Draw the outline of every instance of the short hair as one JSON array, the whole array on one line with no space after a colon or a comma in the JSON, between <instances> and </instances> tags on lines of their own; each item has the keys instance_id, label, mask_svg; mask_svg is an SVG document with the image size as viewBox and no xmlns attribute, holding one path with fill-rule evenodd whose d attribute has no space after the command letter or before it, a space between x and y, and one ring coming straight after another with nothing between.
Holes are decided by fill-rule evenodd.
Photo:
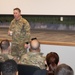
<instances>
[{"instance_id":1,"label":"short hair","mask_svg":"<svg viewBox=\"0 0 75 75\"><path fill-rule=\"evenodd\" d=\"M14 60L8 59L10 60L7 60L2 64L1 69L2 75L16 75L17 70L18 72L18 67L16 62Z\"/></svg>"},{"instance_id":2,"label":"short hair","mask_svg":"<svg viewBox=\"0 0 75 75\"><path fill-rule=\"evenodd\" d=\"M40 42L36 39L35 40L31 40L30 45L30 49L33 50L38 50L40 46Z\"/></svg>"},{"instance_id":3,"label":"short hair","mask_svg":"<svg viewBox=\"0 0 75 75\"><path fill-rule=\"evenodd\" d=\"M31 38L31 40L37 40L36 36L35 38Z\"/></svg>"},{"instance_id":4,"label":"short hair","mask_svg":"<svg viewBox=\"0 0 75 75\"><path fill-rule=\"evenodd\" d=\"M57 67L55 71L55 75L74 75L74 71L73 70L70 66L65 64L62 64L58 66Z\"/></svg>"},{"instance_id":5,"label":"short hair","mask_svg":"<svg viewBox=\"0 0 75 75\"><path fill-rule=\"evenodd\" d=\"M50 64L56 64L57 65L59 61L59 55L55 52L51 52L47 54L46 57L46 61L48 66L50 66Z\"/></svg>"},{"instance_id":6,"label":"short hair","mask_svg":"<svg viewBox=\"0 0 75 75\"><path fill-rule=\"evenodd\" d=\"M1 50L5 50L9 48L8 47L10 46L10 44L9 40L2 40L0 44Z\"/></svg>"},{"instance_id":7,"label":"short hair","mask_svg":"<svg viewBox=\"0 0 75 75\"><path fill-rule=\"evenodd\" d=\"M21 12L20 8L15 8L12 10L18 10L21 14Z\"/></svg>"}]
</instances>

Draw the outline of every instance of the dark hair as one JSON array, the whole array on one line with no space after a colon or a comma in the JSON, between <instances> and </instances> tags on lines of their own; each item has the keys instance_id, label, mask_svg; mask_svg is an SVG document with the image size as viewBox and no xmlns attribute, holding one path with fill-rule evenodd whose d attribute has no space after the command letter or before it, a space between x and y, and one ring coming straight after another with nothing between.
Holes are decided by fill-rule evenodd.
<instances>
[{"instance_id":1,"label":"dark hair","mask_svg":"<svg viewBox=\"0 0 75 75\"><path fill-rule=\"evenodd\" d=\"M57 75L74 75L74 73L73 69L69 66L65 64L60 64L62 65L59 65L56 69L54 74Z\"/></svg>"},{"instance_id":2,"label":"dark hair","mask_svg":"<svg viewBox=\"0 0 75 75\"><path fill-rule=\"evenodd\" d=\"M55 63L57 65L59 61L59 57L57 53L53 52L49 52L51 53L48 53L46 57L46 61L48 66L51 64Z\"/></svg>"},{"instance_id":3,"label":"dark hair","mask_svg":"<svg viewBox=\"0 0 75 75\"><path fill-rule=\"evenodd\" d=\"M10 44L9 40L2 40L0 44L1 50L6 50L10 45Z\"/></svg>"},{"instance_id":4,"label":"dark hair","mask_svg":"<svg viewBox=\"0 0 75 75\"><path fill-rule=\"evenodd\" d=\"M17 63L13 60L7 60L2 64L1 69L2 75L16 75L16 73L18 70Z\"/></svg>"},{"instance_id":5,"label":"dark hair","mask_svg":"<svg viewBox=\"0 0 75 75\"><path fill-rule=\"evenodd\" d=\"M37 40L37 38L31 38L31 40Z\"/></svg>"},{"instance_id":6,"label":"dark hair","mask_svg":"<svg viewBox=\"0 0 75 75\"><path fill-rule=\"evenodd\" d=\"M20 8L15 8L12 10L18 10L21 14L21 12Z\"/></svg>"},{"instance_id":7,"label":"dark hair","mask_svg":"<svg viewBox=\"0 0 75 75\"><path fill-rule=\"evenodd\" d=\"M53 52L51 52L47 54L46 58L47 66L49 67L49 71L48 71L47 75L53 75L54 71L51 66L56 65L57 65L59 61L59 57L57 53Z\"/></svg>"}]
</instances>

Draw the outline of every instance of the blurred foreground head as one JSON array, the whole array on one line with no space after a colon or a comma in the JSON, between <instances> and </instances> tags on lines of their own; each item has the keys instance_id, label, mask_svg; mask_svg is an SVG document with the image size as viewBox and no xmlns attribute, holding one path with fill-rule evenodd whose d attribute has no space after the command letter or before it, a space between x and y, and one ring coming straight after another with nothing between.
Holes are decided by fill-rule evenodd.
<instances>
[{"instance_id":1,"label":"blurred foreground head","mask_svg":"<svg viewBox=\"0 0 75 75\"><path fill-rule=\"evenodd\" d=\"M74 75L74 71L73 70L70 66L65 64L62 64L58 66L55 71L55 75Z\"/></svg>"},{"instance_id":2,"label":"blurred foreground head","mask_svg":"<svg viewBox=\"0 0 75 75\"><path fill-rule=\"evenodd\" d=\"M2 64L1 71L1 75L18 75L18 70L17 63L13 60L7 60Z\"/></svg>"}]
</instances>

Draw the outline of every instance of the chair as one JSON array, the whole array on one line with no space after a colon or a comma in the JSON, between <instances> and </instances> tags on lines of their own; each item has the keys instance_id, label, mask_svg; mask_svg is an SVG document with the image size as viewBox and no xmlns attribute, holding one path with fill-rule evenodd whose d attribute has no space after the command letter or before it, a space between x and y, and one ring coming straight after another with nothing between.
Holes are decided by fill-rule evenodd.
<instances>
[{"instance_id":1,"label":"chair","mask_svg":"<svg viewBox=\"0 0 75 75\"><path fill-rule=\"evenodd\" d=\"M18 69L19 75L33 75L36 70L40 70L40 68L36 66L28 65L18 64Z\"/></svg>"},{"instance_id":2,"label":"chair","mask_svg":"<svg viewBox=\"0 0 75 75\"><path fill-rule=\"evenodd\" d=\"M0 62L0 71L1 73L1 69L3 62Z\"/></svg>"}]
</instances>

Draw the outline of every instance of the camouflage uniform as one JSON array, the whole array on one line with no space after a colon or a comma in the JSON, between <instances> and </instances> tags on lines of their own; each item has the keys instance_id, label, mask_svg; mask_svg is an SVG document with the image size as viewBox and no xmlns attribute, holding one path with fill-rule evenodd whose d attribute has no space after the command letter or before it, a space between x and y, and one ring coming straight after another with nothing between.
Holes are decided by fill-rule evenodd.
<instances>
[{"instance_id":1,"label":"camouflage uniform","mask_svg":"<svg viewBox=\"0 0 75 75\"><path fill-rule=\"evenodd\" d=\"M3 62L9 59L14 59L12 58L14 57L9 54L0 54L0 62Z\"/></svg>"},{"instance_id":2,"label":"camouflage uniform","mask_svg":"<svg viewBox=\"0 0 75 75\"><path fill-rule=\"evenodd\" d=\"M9 30L13 32L12 35L12 46L11 47L12 51L12 55L21 57L21 55L26 53L27 51L24 47L25 42L29 42L30 40L30 26L27 20L23 18L22 19L22 15L21 18L18 20L13 19L9 28Z\"/></svg>"},{"instance_id":3,"label":"camouflage uniform","mask_svg":"<svg viewBox=\"0 0 75 75\"><path fill-rule=\"evenodd\" d=\"M21 64L24 64L37 66L41 68L41 69L45 69L45 59L40 53L28 52L28 53L22 56L21 60Z\"/></svg>"}]
</instances>

